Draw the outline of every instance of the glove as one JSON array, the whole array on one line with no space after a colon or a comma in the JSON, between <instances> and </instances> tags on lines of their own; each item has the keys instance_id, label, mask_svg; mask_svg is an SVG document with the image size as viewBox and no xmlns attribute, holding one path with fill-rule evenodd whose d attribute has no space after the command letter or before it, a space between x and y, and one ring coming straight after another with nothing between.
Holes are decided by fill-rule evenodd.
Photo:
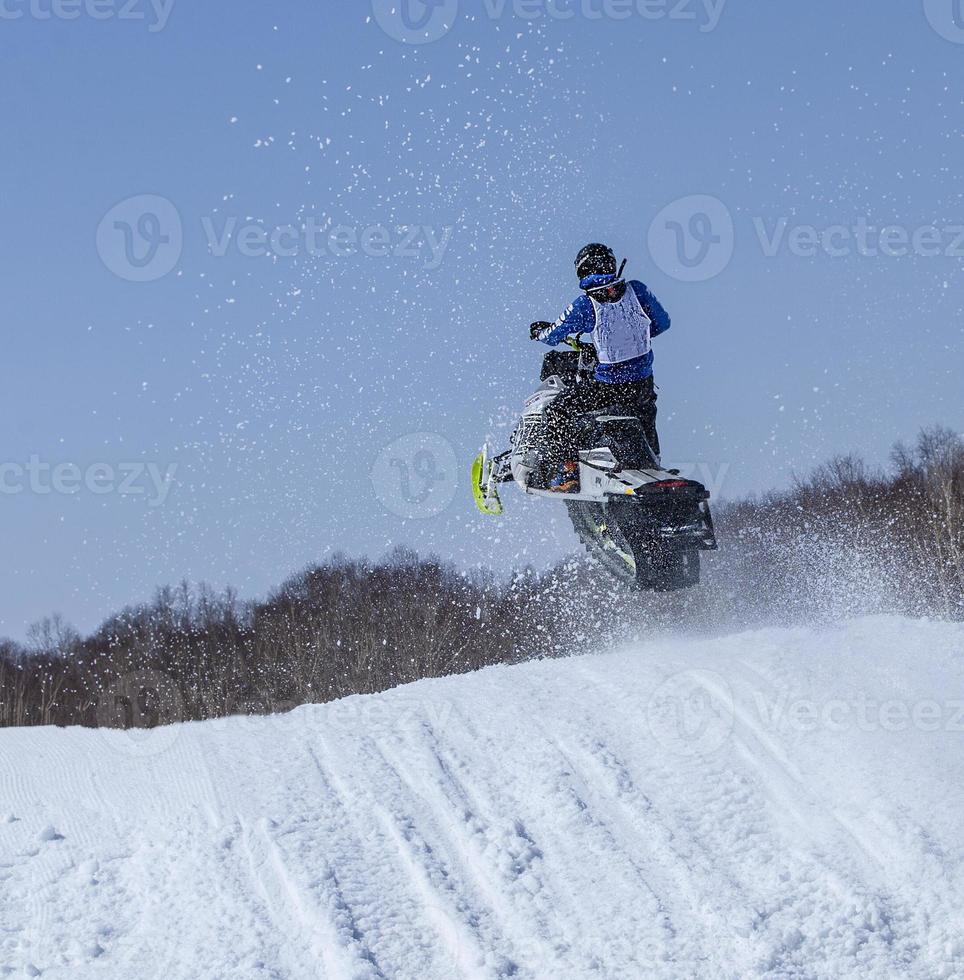
<instances>
[{"instance_id":1,"label":"glove","mask_svg":"<svg viewBox=\"0 0 964 980\"><path fill-rule=\"evenodd\" d=\"M532 340L539 340L539 335L547 329L551 328L552 324L546 321L538 321L540 322L535 322L530 325L530 336Z\"/></svg>"}]
</instances>

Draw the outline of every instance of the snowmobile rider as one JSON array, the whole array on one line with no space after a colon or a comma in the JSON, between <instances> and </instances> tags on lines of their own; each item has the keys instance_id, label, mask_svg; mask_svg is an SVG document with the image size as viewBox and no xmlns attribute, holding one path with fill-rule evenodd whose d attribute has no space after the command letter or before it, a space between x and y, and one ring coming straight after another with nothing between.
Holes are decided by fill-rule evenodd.
<instances>
[{"instance_id":1,"label":"snowmobile rider","mask_svg":"<svg viewBox=\"0 0 964 980\"><path fill-rule=\"evenodd\" d=\"M626 263L619 267L612 248L596 243L585 246L578 254L575 265L580 287L584 292L555 323L535 322L530 327L531 338L553 346L574 335L590 334L599 362L593 379L566 388L548 407L545 414L548 446L547 469L557 468L547 488L558 493L579 492L579 463L574 450L576 421L581 416L607 408L642 417L646 437L658 462L660 450L656 422L656 393L653 372L652 339L670 329L671 318L647 286L637 280L626 281L620 276Z\"/></svg>"}]
</instances>

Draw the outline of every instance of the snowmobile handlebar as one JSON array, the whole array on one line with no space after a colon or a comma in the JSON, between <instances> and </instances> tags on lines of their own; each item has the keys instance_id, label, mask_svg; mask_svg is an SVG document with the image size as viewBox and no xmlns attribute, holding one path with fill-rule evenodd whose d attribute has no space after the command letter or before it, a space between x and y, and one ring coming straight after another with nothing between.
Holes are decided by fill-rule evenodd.
<instances>
[{"instance_id":1,"label":"snowmobile handlebar","mask_svg":"<svg viewBox=\"0 0 964 980\"><path fill-rule=\"evenodd\" d=\"M582 351L592 347L592 344L585 344L581 339L582 333L573 334L565 338L563 342L572 349L581 353Z\"/></svg>"}]
</instances>

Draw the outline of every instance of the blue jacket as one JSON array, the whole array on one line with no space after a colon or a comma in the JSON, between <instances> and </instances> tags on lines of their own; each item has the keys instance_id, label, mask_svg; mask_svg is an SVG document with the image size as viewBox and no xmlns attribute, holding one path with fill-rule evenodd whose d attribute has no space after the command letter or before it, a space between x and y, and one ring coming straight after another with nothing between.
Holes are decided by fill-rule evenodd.
<instances>
[{"instance_id":1,"label":"blue jacket","mask_svg":"<svg viewBox=\"0 0 964 980\"><path fill-rule=\"evenodd\" d=\"M574 334L592 333L596 327L596 316L593 301L586 295L582 295L572 304L551 328L544 330L537 338L550 346L554 346ZM596 380L605 383L621 383L646 379L653 374L654 355L651 350L644 355L616 364L599 364L595 374ZM651 321L650 337L655 337L667 331L671 325L670 316L647 286L641 282L633 280L627 283L628 288L633 290L643 310ZM586 290L616 282L616 276L597 276L581 280L580 287Z\"/></svg>"}]
</instances>

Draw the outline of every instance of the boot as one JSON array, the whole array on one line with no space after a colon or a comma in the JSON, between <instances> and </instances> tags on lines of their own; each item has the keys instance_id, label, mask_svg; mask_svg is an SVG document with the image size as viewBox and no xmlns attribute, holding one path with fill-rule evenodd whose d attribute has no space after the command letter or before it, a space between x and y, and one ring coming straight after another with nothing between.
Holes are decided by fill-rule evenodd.
<instances>
[{"instance_id":1,"label":"boot","mask_svg":"<svg viewBox=\"0 0 964 980\"><path fill-rule=\"evenodd\" d=\"M578 493L580 489L579 461L568 461L561 464L556 474L549 483L549 490L556 493Z\"/></svg>"}]
</instances>

